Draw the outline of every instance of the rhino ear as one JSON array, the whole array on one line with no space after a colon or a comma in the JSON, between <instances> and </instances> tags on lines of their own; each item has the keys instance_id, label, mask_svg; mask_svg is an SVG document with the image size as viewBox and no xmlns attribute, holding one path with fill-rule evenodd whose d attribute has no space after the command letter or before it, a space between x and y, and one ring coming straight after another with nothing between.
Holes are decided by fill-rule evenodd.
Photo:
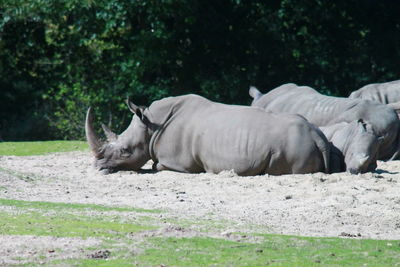
<instances>
[{"instance_id":1,"label":"rhino ear","mask_svg":"<svg viewBox=\"0 0 400 267\"><path fill-rule=\"evenodd\" d=\"M359 119L357 122L359 126L360 131L371 133L375 133L371 124L367 122L366 123L363 119Z\"/></svg>"},{"instance_id":2,"label":"rhino ear","mask_svg":"<svg viewBox=\"0 0 400 267\"><path fill-rule=\"evenodd\" d=\"M256 87L252 86L250 86L249 93L250 96L255 100L256 100L262 96L262 94Z\"/></svg>"},{"instance_id":3,"label":"rhino ear","mask_svg":"<svg viewBox=\"0 0 400 267\"><path fill-rule=\"evenodd\" d=\"M144 117L143 116L144 108L142 107L140 107L131 102L129 97L128 96L126 103L127 101L127 105L131 112L135 114L140 118Z\"/></svg>"},{"instance_id":4,"label":"rhino ear","mask_svg":"<svg viewBox=\"0 0 400 267\"><path fill-rule=\"evenodd\" d=\"M127 103L128 107L132 113L136 114L141 120L141 121L147 125L149 124L149 120L147 118L144 114L145 107L141 106L134 105L130 100L128 96Z\"/></svg>"},{"instance_id":5,"label":"rhino ear","mask_svg":"<svg viewBox=\"0 0 400 267\"><path fill-rule=\"evenodd\" d=\"M113 132L104 124L101 125L103 129L108 141L111 142L116 141L118 136Z\"/></svg>"},{"instance_id":6,"label":"rhino ear","mask_svg":"<svg viewBox=\"0 0 400 267\"><path fill-rule=\"evenodd\" d=\"M358 120L357 122L361 130L366 131L367 131L367 125L364 121L363 119L358 119Z\"/></svg>"}]
</instances>

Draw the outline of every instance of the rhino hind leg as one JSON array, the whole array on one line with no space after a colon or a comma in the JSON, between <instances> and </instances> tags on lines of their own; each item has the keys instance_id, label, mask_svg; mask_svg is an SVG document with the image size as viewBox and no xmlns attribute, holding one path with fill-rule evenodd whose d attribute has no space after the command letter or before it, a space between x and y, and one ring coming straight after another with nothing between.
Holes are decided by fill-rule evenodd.
<instances>
[{"instance_id":1,"label":"rhino hind leg","mask_svg":"<svg viewBox=\"0 0 400 267\"><path fill-rule=\"evenodd\" d=\"M169 169L160 163L158 161L157 163L153 163L152 169L155 171L156 171L171 170Z\"/></svg>"},{"instance_id":2,"label":"rhino hind leg","mask_svg":"<svg viewBox=\"0 0 400 267\"><path fill-rule=\"evenodd\" d=\"M325 170L325 165L323 156L322 155L321 156L319 151L315 151L314 153L305 153L302 158L297 159L296 161L292 163L292 174L304 174L320 172L324 172Z\"/></svg>"}]
</instances>

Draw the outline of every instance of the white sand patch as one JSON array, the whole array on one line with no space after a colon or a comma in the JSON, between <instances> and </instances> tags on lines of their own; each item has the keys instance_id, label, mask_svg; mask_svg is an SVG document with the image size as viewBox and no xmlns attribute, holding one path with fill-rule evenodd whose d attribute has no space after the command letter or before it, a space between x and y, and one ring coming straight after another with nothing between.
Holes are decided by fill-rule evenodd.
<instances>
[{"instance_id":1,"label":"white sand patch","mask_svg":"<svg viewBox=\"0 0 400 267\"><path fill-rule=\"evenodd\" d=\"M19 179L14 176L10 177L0 171L0 198L114 205L122 205L150 209L165 209L170 214L179 218L227 219L237 223L237 227L251 223L259 225L268 232L312 236L339 236L343 233L356 236L360 234L361 238L400 239L400 161L378 162L378 172L359 175L344 173L328 175L322 173L301 175L239 177L231 172L224 172L218 175L204 173L200 174L188 174L166 171L151 173L151 162L145 165L148 173L120 172L109 175L102 175L91 167L92 158L89 152L70 152L40 156L20 157L6 156L0 157L0 167L5 169L32 175L34 182Z\"/></svg>"}]
</instances>

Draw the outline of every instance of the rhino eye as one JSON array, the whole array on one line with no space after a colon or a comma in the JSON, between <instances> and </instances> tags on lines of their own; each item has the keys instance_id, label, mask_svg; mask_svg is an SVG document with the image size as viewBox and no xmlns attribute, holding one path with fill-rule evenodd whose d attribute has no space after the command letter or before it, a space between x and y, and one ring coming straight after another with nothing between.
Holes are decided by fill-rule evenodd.
<instances>
[{"instance_id":1,"label":"rhino eye","mask_svg":"<svg viewBox=\"0 0 400 267\"><path fill-rule=\"evenodd\" d=\"M121 157L129 157L131 154L130 150L128 148L124 148L122 149L121 150Z\"/></svg>"}]
</instances>

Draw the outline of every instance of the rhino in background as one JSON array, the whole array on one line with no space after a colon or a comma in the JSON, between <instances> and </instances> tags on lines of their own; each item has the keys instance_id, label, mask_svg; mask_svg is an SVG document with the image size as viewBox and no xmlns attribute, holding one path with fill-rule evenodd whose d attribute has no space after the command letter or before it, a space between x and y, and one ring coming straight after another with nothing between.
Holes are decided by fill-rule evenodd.
<instances>
[{"instance_id":1,"label":"rhino in background","mask_svg":"<svg viewBox=\"0 0 400 267\"><path fill-rule=\"evenodd\" d=\"M331 142L333 146L331 149L331 162L330 164L332 172L338 172L347 171L353 174L369 172L375 171L377 164L377 159L378 149L383 137L377 137L371 129L371 126L366 123L361 119L357 121L353 121L349 123L343 122L328 126L320 127L321 131L325 134L326 138Z\"/></svg>"},{"instance_id":2,"label":"rhino in background","mask_svg":"<svg viewBox=\"0 0 400 267\"><path fill-rule=\"evenodd\" d=\"M385 104L394 103L400 101L400 80L393 81L384 83L376 83L367 85L357 90L352 92L349 97L352 99L356 98L368 100L375 101Z\"/></svg>"},{"instance_id":3,"label":"rhino in background","mask_svg":"<svg viewBox=\"0 0 400 267\"><path fill-rule=\"evenodd\" d=\"M105 144L101 143L93 128L92 110L88 109L85 127L87 140L95 158L95 167L106 172L111 172L121 170L138 170L151 158L154 163L153 167L158 170L170 170L189 173L209 172L218 173L224 170L234 170L238 175L279 174L329 172L329 163L330 145L321 131L301 117L296 115L277 115L249 107L215 103L196 95L186 95L182 96L165 98L154 102L146 109L140 108L128 101L129 108L135 114L128 128L120 135L115 134L105 127L106 134L111 140Z\"/></svg>"},{"instance_id":4,"label":"rhino in background","mask_svg":"<svg viewBox=\"0 0 400 267\"><path fill-rule=\"evenodd\" d=\"M400 100L399 102L391 103L390 103L386 105L394 109L400 119Z\"/></svg>"},{"instance_id":5,"label":"rhino in background","mask_svg":"<svg viewBox=\"0 0 400 267\"><path fill-rule=\"evenodd\" d=\"M303 116L311 123L319 127L332 125L343 122L349 123L361 119L366 123L371 125L371 129L374 134L382 137L378 150L378 159L387 160L397 157L399 149L399 133L400 122L394 110L386 105L373 101L358 99L351 99L339 97L326 96L307 86L299 86L291 83L277 87L266 94L262 94L259 90L254 87L250 88L249 93L253 98L252 106L260 107L268 111L280 113L299 114Z\"/></svg>"}]
</instances>

